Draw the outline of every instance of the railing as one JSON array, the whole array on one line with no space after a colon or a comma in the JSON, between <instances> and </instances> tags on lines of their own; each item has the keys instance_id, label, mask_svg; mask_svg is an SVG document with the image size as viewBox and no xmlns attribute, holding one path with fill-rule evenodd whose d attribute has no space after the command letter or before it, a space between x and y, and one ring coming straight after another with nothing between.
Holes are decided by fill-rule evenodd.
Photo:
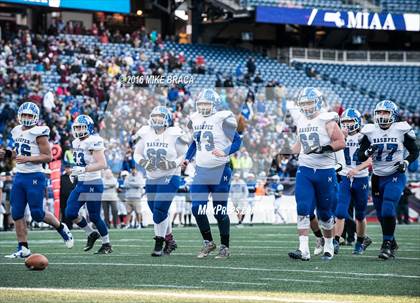
<instances>
[{"instance_id":1,"label":"railing","mask_svg":"<svg viewBox=\"0 0 420 303\"><path fill-rule=\"evenodd\" d=\"M298 48L290 47L292 48L278 49L277 56L278 60L289 63L292 61L314 61L333 62L357 64L371 64L410 65L420 65L420 52L392 51L362 51L342 50L322 49Z\"/></svg>"}]
</instances>

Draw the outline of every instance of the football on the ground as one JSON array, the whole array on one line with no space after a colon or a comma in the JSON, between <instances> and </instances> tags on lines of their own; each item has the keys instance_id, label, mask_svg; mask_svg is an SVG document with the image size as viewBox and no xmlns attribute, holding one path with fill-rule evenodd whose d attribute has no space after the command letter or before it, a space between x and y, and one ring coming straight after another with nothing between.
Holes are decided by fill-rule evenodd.
<instances>
[{"instance_id":1,"label":"football on the ground","mask_svg":"<svg viewBox=\"0 0 420 303\"><path fill-rule=\"evenodd\" d=\"M44 255L38 254L32 254L32 255L25 259L25 264L28 269L33 270L44 270L48 265L48 260Z\"/></svg>"}]
</instances>

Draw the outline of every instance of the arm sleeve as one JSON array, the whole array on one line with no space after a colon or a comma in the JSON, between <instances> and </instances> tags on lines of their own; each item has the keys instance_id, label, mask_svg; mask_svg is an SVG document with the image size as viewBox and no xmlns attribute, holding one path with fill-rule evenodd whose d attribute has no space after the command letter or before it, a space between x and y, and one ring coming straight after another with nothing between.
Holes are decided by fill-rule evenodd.
<instances>
[{"instance_id":1,"label":"arm sleeve","mask_svg":"<svg viewBox=\"0 0 420 303\"><path fill-rule=\"evenodd\" d=\"M191 161L194 157L196 153L197 148L196 146L196 142L194 139L190 145L187 151L185 158L186 160Z\"/></svg>"},{"instance_id":2,"label":"arm sleeve","mask_svg":"<svg viewBox=\"0 0 420 303\"><path fill-rule=\"evenodd\" d=\"M365 151L370 147L371 143L366 135L364 135L361 140L360 143L359 151L358 156L359 160L362 162L366 161L369 158L365 155Z\"/></svg>"},{"instance_id":3,"label":"arm sleeve","mask_svg":"<svg viewBox=\"0 0 420 303\"><path fill-rule=\"evenodd\" d=\"M236 129L237 129L237 125L236 120L232 116L233 120L232 122L229 118L224 120L222 126L224 133L232 142L231 146L230 146L223 150L225 154L228 155L232 154L238 151L241 145L241 138Z\"/></svg>"},{"instance_id":4,"label":"arm sleeve","mask_svg":"<svg viewBox=\"0 0 420 303\"><path fill-rule=\"evenodd\" d=\"M409 155L404 159L406 160L410 163L414 162L418 157L419 155L419 149L414 138L407 133L404 136L404 146L407 150L409 153Z\"/></svg>"}]
</instances>

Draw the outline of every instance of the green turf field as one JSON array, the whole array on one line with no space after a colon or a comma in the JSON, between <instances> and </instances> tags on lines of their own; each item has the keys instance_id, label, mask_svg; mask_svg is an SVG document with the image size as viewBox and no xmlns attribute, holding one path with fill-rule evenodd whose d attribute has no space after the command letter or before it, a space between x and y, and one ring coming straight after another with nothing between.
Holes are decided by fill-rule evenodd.
<instances>
[{"instance_id":1,"label":"green turf field","mask_svg":"<svg viewBox=\"0 0 420 303\"><path fill-rule=\"evenodd\" d=\"M217 260L212 257L201 261L195 258L201 244L199 232L194 228L175 228L174 233L180 247L171 257L151 258L150 254L153 243L153 229L137 230L110 230L114 254L97 256L82 250L85 240L84 232L75 231L76 244L73 249L67 250L54 231L36 231L29 234L31 251L47 255L50 265L43 273L26 270L22 260L0 258L0 302L216 302L327 302L420 302L420 225L397 226L397 237L400 247L397 260L381 261L376 257L381 242L379 225L369 225L369 234L375 242L363 256L352 256L350 247L342 247L340 253L334 260L327 262L313 256L310 262L289 260L287 252L297 247L296 225L278 226L265 225L239 229L232 226L231 245L231 258L227 260ZM0 233L0 255L12 253L16 245L14 233ZM311 238L312 247L315 241Z\"/></svg>"}]
</instances>

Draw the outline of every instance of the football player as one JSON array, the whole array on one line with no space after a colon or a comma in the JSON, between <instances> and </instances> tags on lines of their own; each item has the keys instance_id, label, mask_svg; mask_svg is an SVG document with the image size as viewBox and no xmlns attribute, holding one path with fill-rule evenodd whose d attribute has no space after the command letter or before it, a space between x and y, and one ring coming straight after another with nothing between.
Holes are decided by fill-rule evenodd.
<instances>
[{"instance_id":1,"label":"football player","mask_svg":"<svg viewBox=\"0 0 420 303\"><path fill-rule=\"evenodd\" d=\"M235 211L237 212L238 222L237 228L238 227L243 227L242 224L243 220L245 216L245 207L248 195L248 189L246 183L240 178L240 174L239 173L235 173L233 177L233 179L230 186L230 198L235 207Z\"/></svg>"},{"instance_id":2,"label":"football player","mask_svg":"<svg viewBox=\"0 0 420 303\"><path fill-rule=\"evenodd\" d=\"M368 190L369 176L368 168L371 164L370 158L363 162L359 161L358 156L359 142L363 136L360 132L362 122L360 113L356 109L349 108L342 113L340 120L341 127L347 136L346 139L346 147L344 150L345 162L345 166L339 173L341 177L341 181L339 184L339 196L335 212L336 220L334 245L336 249L335 253L338 253L339 243L340 237L343 233L345 220L348 218L348 211L351 199L353 199L355 207L357 241L354 248L353 254L362 254L367 247L371 244L371 240L366 235L366 222L365 218L368 199Z\"/></svg>"},{"instance_id":3,"label":"football player","mask_svg":"<svg viewBox=\"0 0 420 303\"><path fill-rule=\"evenodd\" d=\"M188 148L189 140L188 136L178 127L173 126L172 115L168 108L161 106L157 106L152 110L149 120L149 125L142 127L137 133L139 138L134 153L134 160L146 170L146 193L149 206L153 214L155 237L154 236L155 244L154 249L151 255L157 257L168 255L177 248L176 242L173 238L172 231L172 227L168 213L171 203L179 188L180 182L181 169L180 165Z\"/></svg>"},{"instance_id":4,"label":"football player","mask_svg":"<svg viewBox=\"0 0 420 303\"><path fill-rule=\"evenodd\" d=\"M405 121L397 122L398 116L398 107L392 101L384 100L377 104L374 111L374 124L366 124L361 131L363 136L361 140L359 152L359 160L364 161L372 156L372 161L373 173L371 181L373 201L376 209L378 219L381 224L383 237L383 241L379 255L379 258L386 260L395 256L395 252L398 248L394 235L396 224L396 209L404 189L406 181L406 177L405 173L409 164L415 161L418 157L419 153L419 149L416 143L415 134L410 125ZM408 151L408 156L404 158L404 149Z\"/></svg>"},{"instance_id":5,"label":"football player","mask_svg":"<svg viewBox=\"0 0 420 303\"><path fill-rule=\"evenodd\" d=\"M214 215L217 221L221 239L221 244L217 258L224 259L229 257L229 247L230 221L227 212L227 203L229 192L231 173L231 169L229 165L229 155L234 153L239 150L241 143L241 139L237 131L237 122L232 112L228 110L217 111L217 107L220 103L220 97L213 89L204 89L199 95L196 101L196 112L191 115L188 127L194 131L193 137L194 139L188 150L183 166L186 167L195 155L196 169L196 173L192 184L190 188L192 203L192 211L204 241L204 244L197 257L203 259L216 249L206 212L209 195L211 192L213 203Z\"/></svg>"},{"instance_id":6,"label":"football player","mask_svg":"<svg viewBox=\"0 0 420 303\"><path fill-rule=\"evenodd\" d=\"M29 204L30 213L33 220L37 222L44 222L53 226L61 236L68 248L72 248L74 244L73 236L66 225L62 223L51 213L43 209L43 201L46 185L46 178L44 173L43 164L50 162L52 158L49 140L50 129L46 126L37 126L39 119L40 111L37 105L31 102L25 102L18 108L18 121L21 124L12 129L11 133L14 141L14 146L13 150L9 150L0 148L0 159L7 158L16 158L16 175L14 179L11 191L11 196L12 216L15 223L18 247L16 252L5 257L14 258L27 258L31 253L28 244L26 223L24 219L25 209Z\"/></svg>"},{"instance_id":7,"label":"football player","mask_svg":"<svg viewBox=\"0 0 420 303\"><path fill-rule=\"evenodd\" d=\"M298 135L298 141L293 147L293 153L299 153L298 168L296 180L296 195L298 219L299 249L289 253L289 257L306 261L310 259L308 236L310 225L310 217L315 202L318 220L323 232L324 240L324 247L323 260L331 260L334 254L333 239L334 220L333 211L335 206L337 182L335 168L337 161L335 152L344 148L345 144L344 136L337 123L338 115L333 112L321 112L322 106L324 102L322 93L315 88L309 87L303 89L298 99L298 105L303 115L296 120Z\"/></svg>"},{"instance_id":8,"label":"football player","mask_svg":"<svg viewBox=\"0 0 420 303\"><path fill-rule=\"evenodd\" d=\"M255 203L255 196L257 185L256 179L254 174L252 173L248 173L246 181L247 186L248 190L248 204L250 216L250 224L248 225L252 226L253 224L254 211Z\"/></svg>"},{"instance_id":9,"label":"football player","mask_svg":"<svg viewBox=\"0 0 420 303\"><path fill-rule=\"evenodd\" d=\"M274 175L271 181L268 185L267 190L267 194L269 195L273 195L274 197L273 207L274 211L274 224L286 223L286 221L282 215L280 210L282 193L283 193L284 187L280 182L280 178L278 175Z\"/></svg>"},{"instance_id":10,"label":"football player","mask_svg":"<svg viewBox=\"0 0 420 303\"><path fill-rule=\"evenodd\" d=\"M72 191L68 199L65 211L65 216L76 224L86 232L87 238L87 242L84 251L88 251L92 249L97 239L101 238L103 244L95 254L107 254L112 253L108 230L107 226L101 217L101 207L103 188L103 183L100 172L108 166L104 154L104 143L102 138L95 132L93 119L86 115L79 115L75 119L72 125L72 132L75 139L72 143L73 156L76 164L72 169L71 176L77 177L77 182L76 186ZM79 210L85 203L88 211L90 220L94 223L98 231L93 229L83 216L79 215Z\"/></svg>"}]
</instances>

